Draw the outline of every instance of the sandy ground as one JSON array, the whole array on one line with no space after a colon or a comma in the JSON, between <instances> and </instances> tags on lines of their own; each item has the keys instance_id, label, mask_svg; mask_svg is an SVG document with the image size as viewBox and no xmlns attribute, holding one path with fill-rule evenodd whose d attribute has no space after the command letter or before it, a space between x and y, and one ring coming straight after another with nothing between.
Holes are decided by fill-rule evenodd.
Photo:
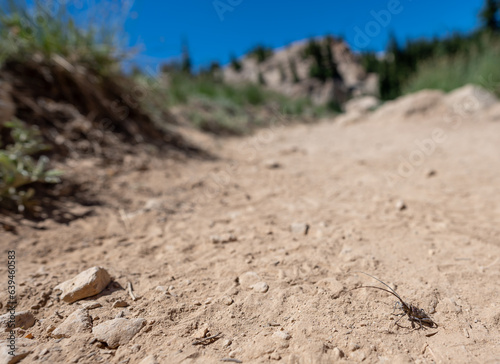
<instances>
[{"instance_id":1,"label":"sandy ground","mask_svg":"<svg viewBox=\"0 0 500 364\"><path fill-rule=\"evenodd\" d=\"M215 160L161 160L143 155L128 158L127 168L99 167L89 161L70 164L67 169L84 173L97 190L101 206L74 207L90 214L63 226L49 220L34 226L19 226L17 235L1 232L2 251L16 249L19 310L30 309L38 320L35 326L18 335L33 334L31 351L22 363L139 363L216 363L228 357L246 363L328 363L332 362L403 363L500 363L500 124L473 115L453 123L424 112L402 120L371 119L348 125L326 121L314 125L268 128L247 139L218 140L199 135L191 136L219 157ZM113 351L94 341L91 332L56 340L46 331L50 325L58 326L68 315L90 300L103 305L90 311L94 326L116 316L145 318L148 323L129 343ZM54 286L97 264L107 269L115 280L101 295L71 304L59 301ZM352 289L361 285L381 285L356 270L375 275L394 287L404 300L424 309L440 327L413 331L406 317L399 322L407 328L395 327L393 312L396 297L375 289ZM124 289L130 280L139 299L133 302ZM198 337L219 334L218 339L193 346ZM118 298L128 302L127 308L111 308ZM0 278L7 280L5 263L0 268ZM5 313L6 293L3 289L0 298ZM310 227L305 235L303 223Z\"/></svg>"}]
</instances>

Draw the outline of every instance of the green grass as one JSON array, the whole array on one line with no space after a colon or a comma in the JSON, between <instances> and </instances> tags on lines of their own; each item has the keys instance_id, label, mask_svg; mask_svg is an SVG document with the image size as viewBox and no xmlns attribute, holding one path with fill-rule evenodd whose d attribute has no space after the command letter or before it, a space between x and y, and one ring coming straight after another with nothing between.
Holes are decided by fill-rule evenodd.
<instances>
[{"instance_id":1,"label":"green grass","mask_svg":"<svg viewBox=\"0 0 500 364\"><path fill-rule=\"evenodd\" d=\"M69 13L66 5L53 5L56 3L37 0L32 4L22 0L0 2L0 65L7 61L24 61L37 54L49 59L54 55L59 55L67 58L70 63L76 63L84 65L102 75L120 69L120 60L125 54L118 51L119 47L116 40L121 37L116 28L101 25L108 22L101 21L98 29L93 24L89 24L85 29L76 25L74 19Z\"/></svg>"},{"instance_id":2,"label":"green grass","mask_svg":"<svg viewBox=\"0 0 500 364\"><path fill-rule=\"evenodd\" d=\"M151 100L156 100L154 104L160 104L185 110L184 114L194 125L202 130L218 134L244 135L258 127L270 125L277 116L291 118L308 117L312 118L322 116L335 111L327 106L316 106L306 99L294 99L279 93L271 91L260 85L248 83L237 85L224 83L215 75L191 75L181 72L173 72L162 76L158 82L144 75L136 75L136 81L146 87L151 95L145 102L151 103L147 108L152 110Z\"/></svg>"},{"instance_id":3,"label":"green grass","mask_svg":"<svg viewBox=\"0 0 500 364\"><path fill-rule=\"evenodd\" d=\"M459 52L452 56L445 56L435 57L430 60L424 62L419 65L415 74L407 83L403 88L403 94L412 93L424 89L438 89L448 92L469 83L480 85L500 96L500 67L498 66L500 58L500 39L492 37L485 37L482 41L468 50Z\"/></svg>"}]
</instances>

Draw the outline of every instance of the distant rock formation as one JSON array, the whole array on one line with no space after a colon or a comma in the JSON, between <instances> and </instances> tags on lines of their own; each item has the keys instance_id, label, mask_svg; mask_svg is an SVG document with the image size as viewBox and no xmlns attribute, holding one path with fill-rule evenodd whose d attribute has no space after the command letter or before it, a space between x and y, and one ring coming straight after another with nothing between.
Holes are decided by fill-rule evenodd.
<instances>
[{"instance_id":1,"label":"distant rock formation","mask_svg":"<svg viewBox=\"0 0 500 364\"><path fill-rule=\"evenodd\" d=\"M292 97L308 97L316 104L324 104L332 102L342 105L351 98L367 95L378 96L378 75L366 72L356 55L352 53L348 45L342 40L329 37L298 41L288 46L260 56L252 52L237 60L223 69L223 76L225 81L230 83L247 82L261 83L273 90L280 92Z\"/></svg>"}]
</instances>

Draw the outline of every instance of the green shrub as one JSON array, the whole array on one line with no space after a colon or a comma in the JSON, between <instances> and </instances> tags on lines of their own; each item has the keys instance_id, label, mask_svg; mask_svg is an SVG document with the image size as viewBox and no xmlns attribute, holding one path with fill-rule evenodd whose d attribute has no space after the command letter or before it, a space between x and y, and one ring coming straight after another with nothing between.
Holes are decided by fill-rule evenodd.
<instances>
[{"instance_id":1,"label":"green shrub","mask_svg":"<svg viewBox=\"0 0 500 364\"><path fill-rule=\"evenodd\" d=\"M4 124L4 127L10 129L10 136L11 142L5 146L5 149L0 149L0 207L8 209L17 209L20 213L33 206L35 190L32 188L25 188L26 186L37 182L46 183L60 183L59 176L63 173L57 170L50 170L46 168L50 160L44 155L35 160L35 155L50 148L44 144L39 130L35 127L29 127L18 120Z\"/></svg>"}]
</instances>

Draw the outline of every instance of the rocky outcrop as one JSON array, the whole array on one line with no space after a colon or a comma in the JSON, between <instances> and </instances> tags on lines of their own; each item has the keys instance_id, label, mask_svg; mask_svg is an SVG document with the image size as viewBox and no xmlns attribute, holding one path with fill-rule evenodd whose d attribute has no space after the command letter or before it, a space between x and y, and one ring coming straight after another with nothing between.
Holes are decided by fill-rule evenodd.
<instances>
[{"instance_id":1,"label":"rocky outcrop","mask_svg":"<svg viewBox=\"0 0 500 364\"><path fill-rule=\"evenodd\" d=\"M284 48L275 50L273 54L263 62L259 62L252 55L247 55L240 59L241 68L237 71L230 65L223 69L223 76L226 82L244 82L263 83L271 89L293 97L309 97L315 104L322 104L333 101L342 104L352 97L357 96L378 94L378 75L371 73L367 73L357 57L343 40L331 38L316 39L317 44L321 45L323 53L331 53L338 77L333 77L323 80L311 76L311 69L314 65L314 57L305 54L309 41L301 41L293 43Z\"/></svg>"}]
</instances>

